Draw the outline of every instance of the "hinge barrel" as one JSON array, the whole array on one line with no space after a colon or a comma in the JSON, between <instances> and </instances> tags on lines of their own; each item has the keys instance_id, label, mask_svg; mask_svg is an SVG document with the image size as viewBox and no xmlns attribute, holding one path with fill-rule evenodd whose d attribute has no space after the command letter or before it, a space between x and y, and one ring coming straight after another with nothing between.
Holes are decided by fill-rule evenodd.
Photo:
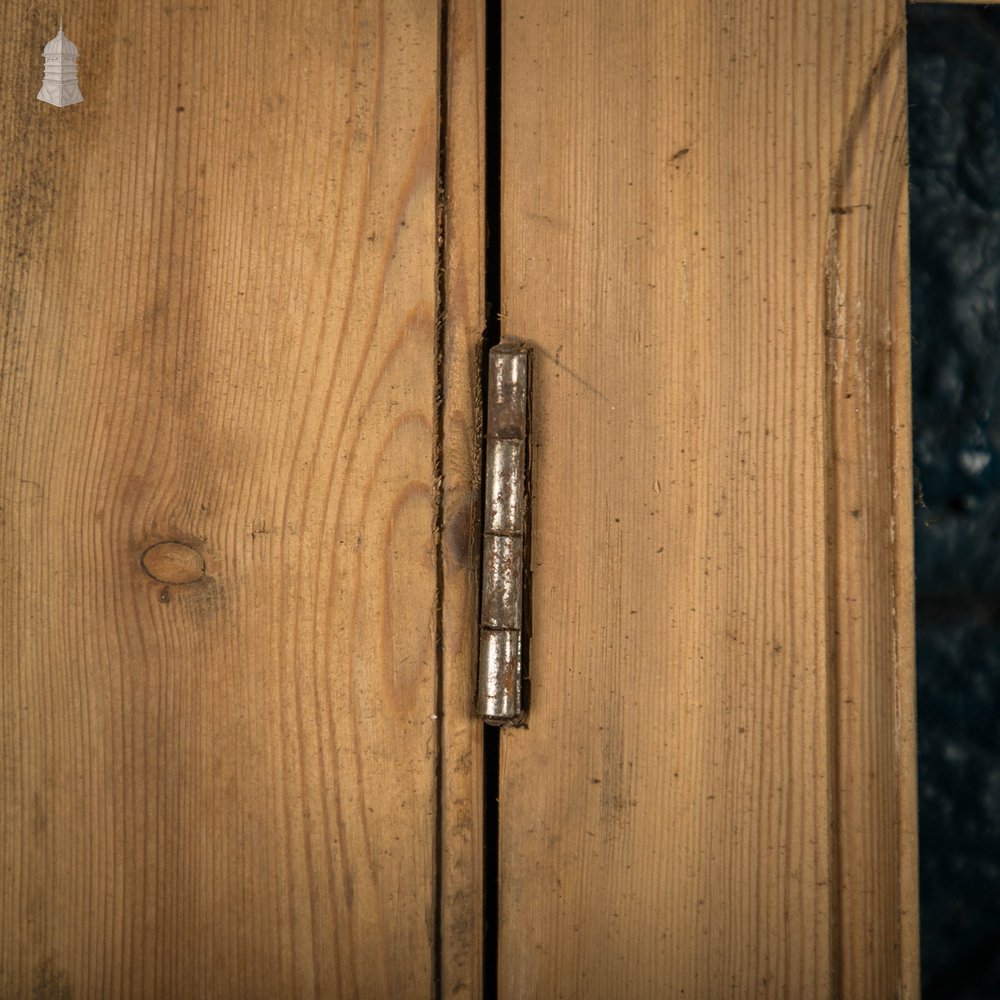
<instances>
[{"instance_id":1,"label":"hinge barrel","mask_svg":"<svg viewBox=\"0 0 1000 1000\"><path fill-rule=\"evenodd\" d=\"M531 370L529 349L522 345L503 343L490 350L487 387L485 501L482 553L482 587L478 711L487 724L512 725L524 721L523 676L525 638L524 595L528 548L528 477L530 382Z\"/></svg>"}]
</instances>

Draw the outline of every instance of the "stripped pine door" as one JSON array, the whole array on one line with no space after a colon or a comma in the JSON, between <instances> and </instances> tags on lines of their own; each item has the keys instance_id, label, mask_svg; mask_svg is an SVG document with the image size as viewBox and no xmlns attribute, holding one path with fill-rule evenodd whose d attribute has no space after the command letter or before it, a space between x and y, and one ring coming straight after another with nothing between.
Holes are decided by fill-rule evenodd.
<instances>
[{"instance_id":1,"label":"stripped pine door","mask_svg":"<svg viewBox=\"0 0 1000 1000\"><path fill-rule=\"evenodd\" d=\"M435 326L439 4L434 0L164 4L80 0L64 7L66 32L79 47L83 104L61 110L38 101L42 45L56 33L58 8L6 3L0 16L0 329L0 664L0 997L431 997L435 992L438 748L436 637Z\"/></svg>"},{"instance_id":2,"label":"stripped pine door","mask_svg":"<svg viewBox=\"0 0 1000 1000\"><path fill-rule=\"evenodd\" d=\"M500 789L500 996L553 998L888 997L916 995L916 930L909 451L904 32L904 0L743 0L565 4L507 0L503 3L502 306L504 335L535 343L531 699L528 729L503 732Z\"/></svg>"},{"instance_id":3,"label":"stripped pine door","mask_svg":"<svg viewBox=\"0 0 1000 1000\"><path fill-rule=\"evenodd\" d=\"M61 110L37 101L42 46L58 26L35 8L0 15L0 755L0 997L380 997L625 998L915 996L916 988L903 23L901 0L594 2L375 0L126 5L79 0L64 26L79 48L83 104ZM530 702L527 728L502 732L498 777L474 715L483 333L493 266L501 268L501 332L534 345ZM498 914L494 914L483 844L498 834ZM498 779L499 830L483 789Z\"/></svg>"}]
</instances>

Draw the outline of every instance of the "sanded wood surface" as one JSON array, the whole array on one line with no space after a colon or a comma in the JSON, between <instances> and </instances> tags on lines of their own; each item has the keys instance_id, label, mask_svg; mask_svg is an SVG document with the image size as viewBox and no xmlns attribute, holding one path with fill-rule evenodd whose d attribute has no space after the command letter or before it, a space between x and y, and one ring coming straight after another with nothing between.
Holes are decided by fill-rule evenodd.
<instances>
[{"instance_id":1,"label":"sanded wood surface","mask_svg":"<svg viewBox=\"0 0 1000 1000\"><path fill-rule=\"evenodd\" d=\"M442 726L440 915L441 951L440 996L450 998L479 997L483 986L483 794L482 725L475 713L475 687L478 651L481 403L480 396L480 354L485 323L484 278L486 243L484 205L484 9L480 0L447 0L446 14L442 232L444 253L441 356L442 596Z\"/></svg>"},{"instance_id":2,"label":"sanded wood surface","mask_svg":"<svg viewBox=\"0 0 1000 1000\"><path fill-rule=\"evenodd\" d=\"M908 367L906 299L904 6L902 0L811 0L801 3L600 2L571 6L509 0L503 6L503 305L505 334L535 343L531 696L529 728L503 734L500 803L500 994L503 998L916 996Z\"/></svg>"},{"instance_id":3,"label":"sanded wood surface","mask_svg":"<svg viewBox=\"0 0 1000 1000\"><path fill-rule=\"evenodd\" d=\"M826 257L824 323L827 351L826 378L828 661L835 764L833 774L836 860L835 943L841 996L850 997L916 995L918 903L915 782L912 432L910 394L907 149L904 44L895 41L884 48L848 121L844 142L835 163L831 189L831 227Z\"/></svg>"},{"instance_id":4,"label":"sanded wood surface","mask_svg":"<svg viewBox=\"0 0 1000 1000\"><path fill-rule=\"evenodd\" d=\"M435 661L435 297L438 4L430 1L128 4L83 0L65 8L67 33L79 47L83 104L60 110L37 101L43 44L56 32L55 8L6 4L0 17L0 325L0 877L0 997L425 997L434 994L438 730Z\"/></svg>"}]
</instances>

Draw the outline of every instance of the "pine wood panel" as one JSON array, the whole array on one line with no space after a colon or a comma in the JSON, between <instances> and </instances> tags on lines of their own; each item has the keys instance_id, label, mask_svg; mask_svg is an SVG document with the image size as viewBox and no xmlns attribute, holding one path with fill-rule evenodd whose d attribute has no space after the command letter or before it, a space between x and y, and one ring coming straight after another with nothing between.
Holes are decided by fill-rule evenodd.
<instances>
[{"instance_id":1,"label":"pine wood panel","mask_svg":"<svg viewBox=\"0 0 1000 1000\"><path fill-rule=\"evenodd\" d=\"M479 389L482 340L485 323L484 282L485 255L484 174L484 10L480 0L447 0L446 31L442 231L444 254L441 358L442 508L443 738L441 789L442 826L441 903L441 997L480 997L483 983L483 793L482 724L475 714L475 686L478 650L478 566L479 562L481 405Z\"/></svg>"},{"instance_id":2,"label":"pine wood panel","mask_svg":"<svg viewBox=\"0 0 1000 1000\"><path fill-rule=\"evenodd\" d=\"M904 987L916 996L918 901L915 782L912 432L910 402L908 211L905 52L901 37L884 47L849 120L833 174L824 313L827 354L826 379L828 658L835 753L834 790L836 881L835 942L840 994L846 997L897 996Z\"/></svg>"},{"instance_id":3,"label":"pine wood panel","mask_svg":"<svg viewBox=\"0 0 1000 1000\"><path fill-rule=\"evenodd\" d=\"M438 4L429 0L139 4L82 0L66 10L66 32L78 44L84 104L60 111L35 100L43 69L39 51L57 25L35 7L8 4L0 18L0 185L2 366L0 370L0 705L0 995L62 997L424 997L434 992L437 765L435 486L435 296ZM164 540L188 546L146 561L166 581L205 572L190 584L157 583L142 568L142 552Z\"/></svg>"},{"instance_id":4,"label":"pine wood panel","mask_svg":"<svg viewBox=\"0 0 1000 1000\"><path fill-rule=\"evenodd\" d=\"M906 296L904 11L902 0L616 4L554 5L509 0L504 4L503 139L503 300L505 335L535 342L531 695L529 728L502 735L500 996L504 997L876 997L916 995L908 371Z\"/></svg>"}]
</instances>

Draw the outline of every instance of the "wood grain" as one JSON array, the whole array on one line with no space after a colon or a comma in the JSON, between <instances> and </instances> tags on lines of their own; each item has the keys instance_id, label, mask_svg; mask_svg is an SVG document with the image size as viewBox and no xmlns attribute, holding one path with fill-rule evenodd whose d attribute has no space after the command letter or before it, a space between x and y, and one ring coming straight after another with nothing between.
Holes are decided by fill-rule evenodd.
<instances>
[{"instance_id":1,"label":"wood grain","mask_svg":"<svg viewBox=\"0 0 1000 1000\"><path fill-rule=\"evenodd\" d=\"M501 997L911 997L917 994L906 279L903 0L775 2L591 4L572 8L510 0L504 5L503 302L506 334L536 344L533 498L532 694L529 729L503 733L501 789Z\"/></svg>"},{"instance_id":2,"label":"wood grain","mask_svg":"<svg viewBox=\"0 0 1000 1000\"><path fill-rule=\"evenodd\" d=\"M848 998L898 996L904 971L915 977L903 985L916 996L917 930L915 792L912 518L912 431L909 401L910 367L909 338L899 334L909 329L909 276L906 167L907 157L905 50L901 34L885 45L852 112L833 172L829 241L826 260L825 333L827 340L826 386L828 635L835 755L836 942L840 994Z\"/></svg>"},{"instance_id":3,"label":"wood grain","mask_svg":"<svg viewBox=\"0 0 1000 1000\"><path fill-rule=\"evenodd\" d=\"M138 5L82 0L67 10L66 31L79 47L83 105L60 110L37 101L43 43L56 32L55 13L8 4L0 18L0 232L0 428L0 761L0 997L425 997L434 994L436 765L435 346L438 4L429 0ZM165 540L199 552L206 574L190 584L164 585L142 570L142 552Z\"/></svg>"},{"instance_id":4,"label":"wood grain","mask_svg":"<svg viewBox=\"0 0 1000 1000\"><path fill-rule=\"evenodd\" d=\"M485 323L484 278L485 259L484 174L484 6L476 0L447 0L446 99L444 111L443 218L444 258L441 349L443 518L442 522L443 740L441 787L442 818L441 909L441 997L479 997L482 991L483 931L483 792L482 725L475 713L475 685L478 650L478 586L481 458L480 354Z\"/></svg>"}]
</instances>

